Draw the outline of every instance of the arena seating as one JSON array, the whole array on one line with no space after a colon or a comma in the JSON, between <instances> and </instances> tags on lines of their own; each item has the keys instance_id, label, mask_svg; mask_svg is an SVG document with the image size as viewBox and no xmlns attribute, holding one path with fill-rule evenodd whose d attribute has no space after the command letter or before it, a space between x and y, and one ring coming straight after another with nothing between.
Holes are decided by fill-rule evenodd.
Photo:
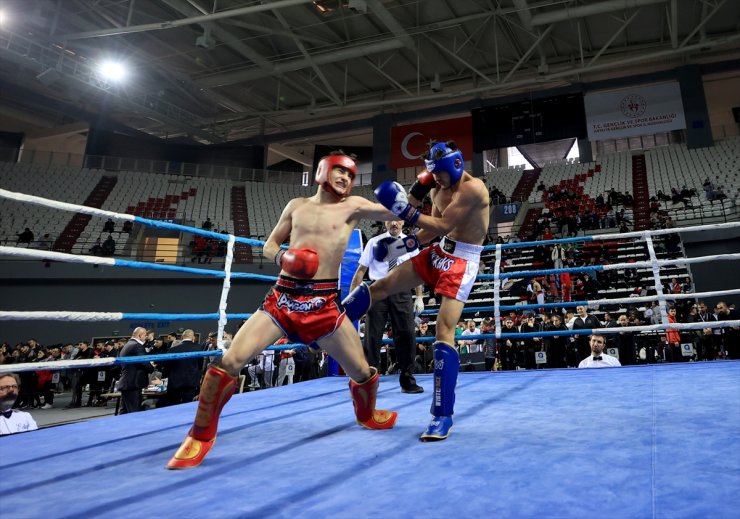
<instances>
[{"instance_id":1,"label":"arena seating","mask_svg":"<svg viewBox=\"0 0 740 519\"><path fill-rule=\"evenodd\" d=\"M689 224L711 223L717 221L724 221L727 214L733 214L733 203L740 187L740 138L736 137L717 142L716 146L689 150L683 144L653 149L645 153L650 194L655 195L660 191L670 196L672 187L680 190L685 185L689 190L694 189L697 195L691 198L688 205L663 202L663 208L674 221ZM721 186L728 198L723 201L708 201L702 185L707 179L716 186Z\"/></svg>"},{"instance_id":2,"label":"arena seating","mask_svg":"<svg viewBox=\"0 0 740 519\"><path fill-rule=\"evenodd\" d=\"M509 199L510 199L518 183L524 168L523 166L507 167L494 168L486 172L484 180L490 192L493 187L497 188Z\"/></svg>"},{"instance_id":3,"label":"arena seating","mask_svg":"<svg viewBox=\"0 0 740 519\"><path fill-rule=\"evenodd\" d=\"M4 163L0 162L0 187L9 190L77 204L82 204L90 192L100 180L104 172L99 170L59 167L50 168L33 165ZM72 217L72 213L64 213L57 210L39 206L31 206L0 198L0 207L2 215L0 226L0 237L3 243L11 245L15 243L17 233L28 227L34 232L37 241L46 233L57 238Z\"/></svg>"},{"instance_id":4,"label":"arena seating","mask_svg":"<svg viewBox=\"0 0 740 519\"><path fill-rule=\"evenodd\" d=\"M316 187L293 184L260 182L238 183L229 180L156 174L130 171L110 172L95 170L2 163L0 187L68 202L82 204L104 174L117 177L117 182L103 204L103 209L161 219L175 219L189 225L200 226L206 218L211 218L214 229L233 231L231 189L238 184L246 186L249 232L252 237L265 237L277 221L286 202L292 197L313 195ZM662 207L678 226L722 219L737 210L732 207L740 185L740 138L730 138L710 148L689 150L682 144L645 151L650 195L655 195L659 189L669 195L671 187L694 189L698 195L691 200L690 207L674 206L669 202ZM623 193L632 191L631 156L628 152L601 156L597 162L581 164L573 161L563 161L544 165L538 180L547 187L565 187L577 193L579 209L592 210L596 196L612 189ZM0 236L6 243L15 244L16 234L29 226L38 240L45 232L57 237L73 215L37 206L31 211L14 202L4 200L0 202L3 211ZM509 198L517 185L524 167L494 168L486 173L485 181L489 189L496 187ZM81 234L72 252L84 253L98 237L103 238L104 219L93 218ZM701 184L707 179L723 187L728 199L723 202L708 202ZM529 197L531 203L544 203L555 215L563 203L550 201L543 191L533 190ZM375 221L364 221L359 225L368 238L376 233ZM354 194L373 199L372 186L355 186ZM627 207L626 216L632 222L632 212ZM115 230L121 230L121 223L116 221Z\"/></svg>"}]
</instances>

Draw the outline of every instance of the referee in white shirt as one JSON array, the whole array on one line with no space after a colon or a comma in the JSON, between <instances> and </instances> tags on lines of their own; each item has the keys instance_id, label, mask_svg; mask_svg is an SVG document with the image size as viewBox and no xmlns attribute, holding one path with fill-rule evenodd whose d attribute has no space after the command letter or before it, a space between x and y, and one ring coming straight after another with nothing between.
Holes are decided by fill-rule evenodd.
<instances>
[{"instance_id":1,"label":"referee in white shirt","mask_svg":"<svg viewBox=\"0 0 740 519\"><path fill-rule=\"evenodd\" d=\"M579 364L578 368L600 368L621 366L621 364L617 358L603 353L606 343L605 337L603 335L593 334L590 337L590 341L591 355L582 360Z\"/></svg>"},{"instance_id":2,"label":"referee in white shirt","mask_svg":"<svg viewBox=\"0 0 740 519\"><path fill-rule=\"evenodd\" d=\"M364 350L367 361L373 367L380 368L380 353L384 329L387 321L390 320L393 334L397 363L400 375L399 380L402 392L407 393L421 393L424 389L418 385L413 375L415 350L415 332L414 313L421 313L425 307L422 298L422 285L416 287L416 294L413 299L410 291L394 294L383 300L374 302L367 314L364 341ZM374 246L379 240L390 237L406 238L402 231L403 221L385 221L387 232L371 238L365 246L351 284L351 290L359 286L367 271L371 281L375 281L386 276L391 269L418 254L418 250L403 255L389 262L374 259L372 252Z\"/></svg>"}]
</instances>

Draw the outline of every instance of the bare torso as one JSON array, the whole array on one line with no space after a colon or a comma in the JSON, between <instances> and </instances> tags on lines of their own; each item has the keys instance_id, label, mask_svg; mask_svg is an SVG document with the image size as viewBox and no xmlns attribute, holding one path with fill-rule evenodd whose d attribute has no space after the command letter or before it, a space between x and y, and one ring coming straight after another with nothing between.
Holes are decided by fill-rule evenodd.
<instances>
[{"instance_id":1,"label":"bare torso","mask_svg":"<svg viewBox=\"0 0 740 519\"><path fill-rule=\"evenodd\" d=\"M464 196L466 200L465 209L462 213L457 214L454 228L447 234L450 239L473 244L482 244L486 236L489 225L489 196L485 184L480 180L470 175L466 172L455 187L450 189L436 189L432 190L433 210L433 215L438 216L444 213L446 208L458 197Z\"/></svg>"},{"instance_id":2,"label":"bare torso","mask_svg":"<svg viewBox=\"0 0 740 519\"><path fill-rule=\"evenodd\" d=\"M345 253L348 240L351 233L358 223L358 211L365 199L358 197L349 197L340 202L332 203L323 203L316 196L309 198L302 198L291 200L291 221L290 248L310 248L317 252L319 259L319 267L314 279L333 279L338 277L339 266Z\"/></svg>"}]
</instances>

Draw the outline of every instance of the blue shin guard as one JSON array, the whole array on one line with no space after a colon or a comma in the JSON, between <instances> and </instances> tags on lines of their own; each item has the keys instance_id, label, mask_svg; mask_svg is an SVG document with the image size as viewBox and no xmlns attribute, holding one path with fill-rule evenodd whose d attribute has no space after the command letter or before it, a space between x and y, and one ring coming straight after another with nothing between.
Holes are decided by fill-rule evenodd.
<instances>
[{"instance_id":1,"label":"blue shin guard","mask_svg":"<svg viewBox=\"0 0 740 519\"><path fill-rule=\"evenodd\" d=\"M433 344L434 352L434 388L433 401L431 407L432 420L426 431L420 437L420 441L436 441L443 440L448 437L453 423L452 416L454 412L455 392L457 377L459 370L459 355L449 344L442 342L437 342Z\"/></svg>"},{"instance_id":2,"label":"blue shin guard","mask_svg":"<svg viewBox=\"0 0 740 519\"><path fill-rule=\"evenodd\" d=\"M369 286L362 282L358 287L353 290L342 302L347 317L353 322L355 322L368 312L372 303Z\"/></svg>"}]
</instances>

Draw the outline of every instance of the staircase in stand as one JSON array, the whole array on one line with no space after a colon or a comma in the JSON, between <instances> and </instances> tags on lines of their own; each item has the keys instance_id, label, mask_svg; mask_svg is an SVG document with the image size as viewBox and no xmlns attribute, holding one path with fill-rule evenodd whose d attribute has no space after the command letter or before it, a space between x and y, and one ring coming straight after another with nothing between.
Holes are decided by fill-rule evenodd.
<instances>
[{"instance_id":1,"label":"staircase in stand","mask_svg":"<svg viewBox=\"0 0 740 519\"><path fill-rule=\"evenodd\" d=\"M520 179L512 194L512 201L523 201L527 200L535 187L542 170L538 168L531 170L524 170Z\"/></svg>"},{"instance_id":2,"label":"staircase in stand","mask_svg":"<svg viewBox=\"0 0 740 519\"><path fill-rule=\"evenodd\" d=\"M233 186L231 193L231 207L232 217L234 224L234 235L239 236L246 237L250 236L250 231L246 198L246 192L244 187L239 187ZM251 264L253 261L252 247L242 244L235 244L234 251L234 263L243 264Z\"/></svg>"},{"instance_id":3,"label":"staircase in stand","mask_svg":"<svg viewBox=\"0 0 740 519\"><path fill-rule=\"evenodd\" d=\"M649 191L645 159L645 155L636 155L632 157L632 176L634 204L633 210L634 224L634 231L648 230L650 227L650 212Z\"/></svg>"},{"instance_id":4,"label":"staircase in stand","mask_svg":"<svg viewBox=\"0 0 740 519\"><path fill-rule=\"evenodd\" d=\"M90 215L76 213L71 219L54 243L53 250L61 252L70 253L74 245L93 217ZM103 176L90 193L82 205L99 209L107 199L112 191L117 182L117 177Z\"/></svg>"},{"instance_id":5,"label":"staircase in stand","mask_svg":"<svg viewBox=\"0 0 740 519\"><path fill-rule=\"evenodd\" d=\"M518 233L519 237L525 240L529 240L530 238L533 240L537 238L533 236L537 220L541 217L542 213L542 208L532 208L529 209L521 226Z\"/></svg>"}]
</instances>

